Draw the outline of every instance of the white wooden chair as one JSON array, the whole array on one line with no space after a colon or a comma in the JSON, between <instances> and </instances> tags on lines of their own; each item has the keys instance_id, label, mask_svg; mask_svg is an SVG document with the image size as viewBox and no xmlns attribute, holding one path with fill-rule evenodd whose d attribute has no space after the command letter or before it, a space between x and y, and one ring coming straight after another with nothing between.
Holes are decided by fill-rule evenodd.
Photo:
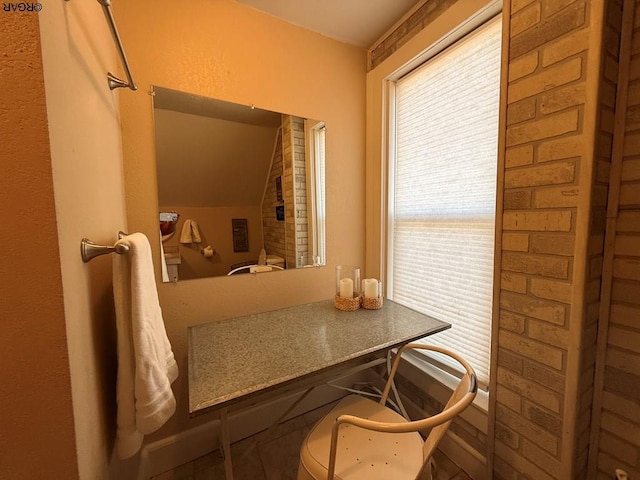
<instances>
[{"instance_id":1,"label":"white wooden chair","mask_svg":"<svg viewBox=\"0 0 640 480\"><path fill-rule=\"evenodd\" d=\"M379 403L358 395L351 395L344 398L312 428L301 446L297 480L380 480L431 479L431 457L454 417L470 405L477 394L477 381L475 373L471 366L457 354L443 348L418 344L407 344L399 350L393 363L386 385ZM465 372L446 405L440 413L424 419L409 421L399 414L385 406L401 356L406 349L422 349L441 353L455 359L463 368ZM430 430L424 442L419 431Z\"/></svg>"}]
</instances>

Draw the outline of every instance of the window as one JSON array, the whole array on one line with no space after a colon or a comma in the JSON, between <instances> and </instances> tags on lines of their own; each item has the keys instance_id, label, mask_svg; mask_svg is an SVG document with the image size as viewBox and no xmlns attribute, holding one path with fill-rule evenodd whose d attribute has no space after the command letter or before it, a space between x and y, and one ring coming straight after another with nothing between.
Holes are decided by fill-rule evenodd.
<instances>
[{"instance_id":1,"label":"window","mask_svg":"<svg viewBox=\"0 0 640 480\"><path fill-rule=\"evenodd\" d=\"M387 295L394 301L452 324L452 329L429 337L427 342L457 351L473 365L481 382L488 385L489 375L493 280L495 208L501 51L501 22L499 16L481 26L393 84L391 95L396 103L390 126L392 151L390 157L388 208L388 236Z\"/></svg>"}]
</instances>

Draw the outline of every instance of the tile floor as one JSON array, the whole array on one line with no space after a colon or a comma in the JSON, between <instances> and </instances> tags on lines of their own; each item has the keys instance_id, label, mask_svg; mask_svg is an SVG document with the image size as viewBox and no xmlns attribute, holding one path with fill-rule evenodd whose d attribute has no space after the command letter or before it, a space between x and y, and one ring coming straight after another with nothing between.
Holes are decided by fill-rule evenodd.
<instances>
[{"instance_id":1,"label":"tile floor","mask_svg":"<svg viewBox=\"0 0 640 480\"><path fill-rule=\"evenodd\" d=\"M333 404L329 404L280 424L270 435L270 438L256 447L255 442L260 439L261 433L231 445L235 480L296 480L300 445L309 430ZM218 450L154 477L150 480L225 480L223 459ZM471 480L462 470L438 450L434 456L437 463L436 480Z\"/></svg>"}]
</instances>

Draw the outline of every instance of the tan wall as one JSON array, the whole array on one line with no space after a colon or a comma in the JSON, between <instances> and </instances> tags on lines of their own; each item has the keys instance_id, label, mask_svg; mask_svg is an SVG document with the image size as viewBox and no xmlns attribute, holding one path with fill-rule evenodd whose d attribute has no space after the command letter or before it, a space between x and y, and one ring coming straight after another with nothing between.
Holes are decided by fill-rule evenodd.
<instances>
[{"instance_id":1,"label":"tan wall","mask_svg":"<svg viewBox=\"0 0 640 480\"><path fill-rule=\"evenodd\" d=\"M154 108L155 138L159 166L157 173L160 204L199 207L220 206L259 205L263 194L277 132L277 128L246 124L198 115Z\"/></svg>"},{"instance_id":2,"label":"tan wall","mask_svg":"<svg viewBox=\"0 0 640 480\"><path fill-rule=\"evenodd\" d=\"M1 21L3 33L0 37L0 76L3 80L0 126L3 138L0 159L3 170L0 180L0 204L3 208L3 226L0 230L0 248L3 258L0 268L2 319L0 331L0 426L0 479L78 478L70 377L56 224L43 75L39 42L40 38L37 13L21 14L4 12Z\"/></svg>"},{"instance_id":3,"label":"tan wall","mask_svg":"<svg viewBox=\"0 0 640 480\"><path fill-rule=\"evenodd\" d=\"M289 24L229 0L195 0L187 3L164 0L114 3L114 12L139 91L120 94L125 165L127 213L130 229L147 233L156 252L158 247L156 190L151 101L146 92L152 84L266 109L327 120L327 138L327 267L293 270L266 275L241 275L159 285L159 295L168 332L181 373L174 386L178 402L176 415L151 440L174 434L211 418L207 416L189 421L187 402L187 329L190 325L332 297L335 265L343 263L364 264L364 124L365 96L363 79L366 67L366 54L363 50L340 43Z\"/></svg>"},{"instance_id":4,"label":"tan wall","mask_svg":"<svg viewBox=\"0 0 640 480\"><path fill-rule=\"evenodd\" d=\"M182 261L178 268L179 281L225 275L229 272L234 264L251 261L257 263L262 245L262 229L261 212L259 206L213 207L188 207L162 206L161 211L175 211L181 215L174 235L163 243L164 247L179 247ZM233 243L232 220L236 218L247 219L249 243L249 252L234 252ZM180 244L180 236L184 223L188 219L195 220L198 224L202 243ZM209 244L217 251L213 257L204 257L200 251Z\"/></svg>"}]
</instances>

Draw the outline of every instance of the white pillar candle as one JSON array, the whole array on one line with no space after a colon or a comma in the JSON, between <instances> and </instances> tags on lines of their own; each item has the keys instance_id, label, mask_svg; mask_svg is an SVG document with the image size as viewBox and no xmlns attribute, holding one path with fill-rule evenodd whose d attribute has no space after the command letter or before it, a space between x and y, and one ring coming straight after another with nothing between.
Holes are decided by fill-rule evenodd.
<instances>
[{"instance_id":1,"label":"white pillar candle","mask_svg":"<svg viewBox=\"0 0 640 480\"><path fill-rule=\"evenodd\" d=\"M353 280L349 278L344 278L340 280L340 297L349 298L353 298Z\"/></svg>"},{"instance_id":2,"label":"white pillar candle","mask_svg":"<svg viewBox=\"0 0 640 480\"><path fill-rule=\"evenodd\" d=\"M364 294L365 298L374 298L372 299L378 298L378 279L364 279Z\"/></svg>"}]
</instances>

